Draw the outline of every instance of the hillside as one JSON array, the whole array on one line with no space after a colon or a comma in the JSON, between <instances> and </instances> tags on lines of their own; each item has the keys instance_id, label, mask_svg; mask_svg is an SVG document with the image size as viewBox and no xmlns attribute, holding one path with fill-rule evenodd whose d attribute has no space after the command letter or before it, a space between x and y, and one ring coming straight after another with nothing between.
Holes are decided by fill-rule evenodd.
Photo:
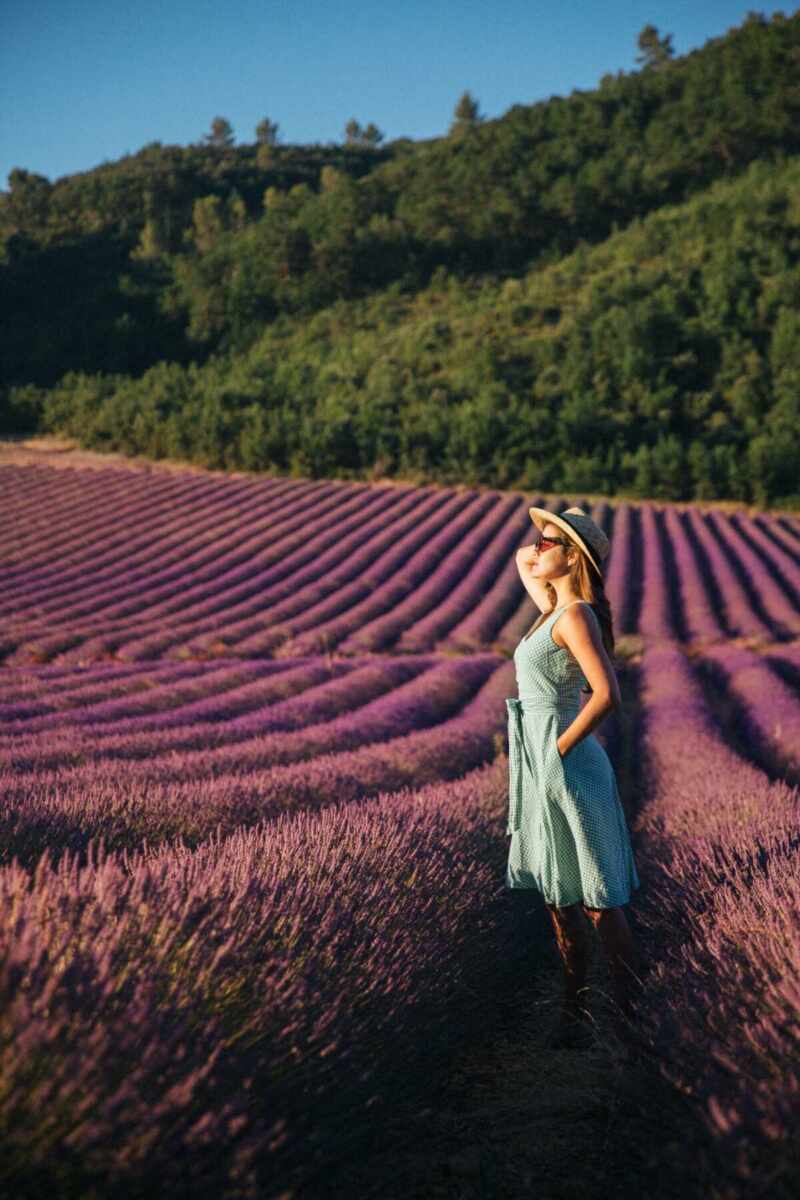
<instances>
[{"instance_id":1,"label":"hillside","mask_svg":"<svg viewBox=\"0 0 800 1200\"><path fill-rule=\"evenodd\" d=\"M247 352L215 356L203 366L160 364L139 378L72 374L46 395L30 389L17 395L36 408L43 428L77 437L93 448L187 460L214 467L360 479L376 476L667 499L733 498L775 507L797 505L800 415L798 407L800 260L800 160L754 165L736 181L721 181L685 204L664 208L594 247L582 247L555 264L503 282L462 281L441 271L427 288L409 296L392 289L364 300L341 301L304 322L279 317Z\"/></svg>"},{"instance_id":2,"label":"hillside","mask_svg":"<svg viewBox=\"0 0 800 1200\"><path fill-rule=\"evenodd\" d=\"M11 395L3 419L6 429L44 427L83 436L92 445L221 465L319 475L380 473L407 477L684 498L732 497L761 504L794 504L796 485L792 364L796 246L791 169L798 149L800 17L750 15L742 25L683 58L602 79L599 88L526 106L422 144L401 140L386 147L147 147L136 156L54 184L18 170L1 202L6 384L28 387ZM695 246L681 227L691 221Z\"/></svg>"}]
</instances>

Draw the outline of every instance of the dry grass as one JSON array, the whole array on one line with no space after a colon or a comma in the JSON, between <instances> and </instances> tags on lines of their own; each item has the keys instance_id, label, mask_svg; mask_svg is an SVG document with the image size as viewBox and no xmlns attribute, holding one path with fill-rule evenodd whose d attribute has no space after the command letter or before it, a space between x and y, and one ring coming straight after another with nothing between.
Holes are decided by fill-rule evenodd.
<instances>
[{"instance_id":1,"label":"dry grass","mask_svg":"<svg viewBox=\"0 0 800 1200\"><path fill-rule=\"evenodd\" d=\"M101 452L82 449L79 443L73 439L50 436L17 436L6 434L0 440L0 466L11 465L21 466L42 465L58 467L99 469L117 467L148 473L157 470L199 473L207 473L204 469L187 463L163 460L156 463L141 457L129 457L117 452Z\"/></svg>"}]
</instances>

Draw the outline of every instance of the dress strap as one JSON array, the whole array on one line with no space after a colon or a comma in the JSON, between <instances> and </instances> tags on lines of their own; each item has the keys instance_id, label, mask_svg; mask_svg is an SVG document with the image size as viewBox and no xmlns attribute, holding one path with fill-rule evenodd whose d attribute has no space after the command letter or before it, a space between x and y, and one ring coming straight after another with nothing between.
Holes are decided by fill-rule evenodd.
<instances>
[{"instance_id":1,"label":"dress strap","mask_svg":"<svg viewBox=\"0 0 800 1200\"><path fill-rule=\"evenodd\" d=\"M598 617L593 607L590 602L582 599L578 600L572 601L564 605L560 606L549 614L547 618L554 616L556 612L564 611L567 608L577 603L581 603L586 605L592 615L594 625L600 630L600 625Z\"/></svg>"},{"instance_id":2,"label":"dress strap","mask_svg":"<svg viewBox=\"0 0 800 1200\"><path fill-rule=\"evenodd\" d=\"M546 620L553 616L558 612L562 611L576 603L584 603L588 604L590 602L580 599L568 602L549 611L543 619Z\"/></svg>"},{"instance_id":3,"label":"dress strap","mask_svg":"<svg viewBox=\"0 0 800 1200\"><path fill-rule=\"evenodd\" d=\"M578 599L567 603L553 610L547 617L553 616L557 612L563 611L577 603L585 604L589 609L596 621L597 621L597 616L590 602L582 599Z\"/></svg>"}]
</instances>

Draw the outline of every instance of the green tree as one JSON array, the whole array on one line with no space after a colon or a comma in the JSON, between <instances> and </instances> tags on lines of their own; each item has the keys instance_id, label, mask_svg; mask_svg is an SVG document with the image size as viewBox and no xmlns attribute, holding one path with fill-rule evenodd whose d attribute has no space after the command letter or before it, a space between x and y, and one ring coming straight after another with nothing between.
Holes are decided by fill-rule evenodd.
<instances>
[{"instance_id":1,"label":"green tree","mask_svg":"<svg viewBox=\"0 0 800 1200\"><path fill-rule=\"evenodd\" d=\"M629 486L633 495L643 498L647 498L653 495L655 476L653 467L652 454L650 447L643 443L634 452L624 453L622 461L622 465L630 482Z\"/></svg>"},{"instance_id":2,"label":"green tree","mask_svg":"<svg viewBox=\"0 0 800 1200\"><path fill-rule=\"evenodd\" d=\"M638 37L637 44L640 52L635 61L644 68L652 67L657 68L662 67L674 57L674 50L671 43L673 35L668 34L661 38L656 26L649 24L643 28Z\"/></svg>"},{"instance_id":3,"label":"green tree","mask_svg":"<svg viewBox=\"0 0 800 1200\"><path fill-rule=\"evenodd\" d=\"M212 195L195 201L193 208L193 224L191 232L191 239L198 252L202 254L210 252L218 243L225 230L224 210L220 198Z\"/></svg>"},{"instance_id":4,"label":"green tree","mask_svg":"<svg viewBox=\"0 0 800 1200\"><path fill-rule=\"evenodd\" d=\"M26 224L44 225L48 219L49 209L53 189L47 177L16 167L10 171L8 178L10 195L8 205L8 211L17 229L22 229Z\"/></svg>"},{"instance_id":5,"label":"green tree","mask_svg":"<svg viewBox=\"0 0 800 1200\"><path fill-rule=\"evenodd\" d=\"M755 503L761 505L777 500L792 498L795 503L800 496L800 485L798 481L798 462L800 458L800 437L794 425L767 430L753 439L749 444L747 453L750 479Z\"/></svg>"},{"instance_id":6,"label":"green tree","mask_svg":"<svg viewBox=\"0 0 800 1200\"><path fill-rule=\"evenodd\" d=\"M280 212L286 205L286 195L274 186L266 187L263 197L263 205L266 212Z\"/></svg>"},{"instance_id":7,"label":"green tree","mask_svg":"<svg viewBox=\"0 0 800 1200\"><path fill-rule=\"evenodd\" d=\"M258 124L255 129L256 139L259 145L274 146L278 144L278 133L279 127L277 123L273 122L265 116Z\"/></svg>"},{"instance_id":8,"label":"green tree","mask_svg":"<svg viewBox=\"0 0 800 1200\"><path fill-rule=\"evenodd\" d=\"M320 189L322 193L331 192L341 185L346 177L343 172L339 171L330 164L326 164L322 169L320 175Z\"/></svg>"},{"instance_id":9,"label":"green tree","mask_svg":"<svg viewBox=\"0 0 800 1200\"><path fill-rule=\"evenodd\" d=\"M479 106L477 100L473 98L469 91L465 91L460 98L454 110L453 117L449 131L450 136L460 136L478 127L483 120L482 116L479 112Z\"/></svg>"},{"instance_id":10,"label":"green tree","mask_svg":"<svg viewBox=\"0 0 800 1200\"><path fill-rule=\"evenodd\" d=\"M355 118L351 118L345 127L345 136L346 144L352 146L377 147L384 139L384 135L372 121L366 127L362 127Z\"/></svg>"},{"instance_id":11,"label":"green tree","mask_svg":"<svg viewBox=\"0 0 800 1200\"><path fill-rule=\"evenodd\" d=\"M229 121L225 118L221 116L217 116L212 120L210 133L206 134L204 138L204 143L215 148L222 149L232 147L234 143L234 134L233 129Z\"/></svg>"},{"instance_id":12,"label":"green tree","mask_svg":"<svg viewBox=\"0 0 800 1200\"><path fill-rule=\"evenodd\" d=\"M692 498L697 499L716 499L717 493L713 476L713 464L705 444L698 440L692 440L689 445L687 458L692 484L693 493Z\"/></svg>"},{"instance_id":13,"label":"green tree","mask_svg":"<svg viewBox=\"0 0 800 1200\"><path fill-rule=\"evenodd\" d=\"M679 438L675 434L660 434L651 453L654 490L652 494L657 498L670 499L687 499L687 468L685 452Z\"/></svg>"},{"instance_id":14,"label":"green tree","mask_svg":"<svg viewBox=\"0 0 800 1200\"><path fill-rule=\"evenodd\" d=\"M158 221L153 217L149 217L145 222L137 245L131 253L131 258L146 260L158 258L164 251L165 247Z\"/></svg>"},{"instance_id":15,"label":"green tree","mask_svg":"<svg viewBox=\"0 0 800 1200\"><path fill-rule=\"evenodd\" d=\"M242 230L247 222L247 207L241 195L235 190L228 196L227 206L228 226L237 231Z\"/></svg>"},{"instance_id":16,"label":"green tree","mask_svg":"<svg viewBox=\"0 0 800 1200\"><path fill-rule=\"evenodd\" d=\"M362 136L362 140L365 145L376 147L384 140L384 135L373 122L370 122L363 131Z\"/></svg>"},{"instance_id":17,"label":"green tree","mask_svg":"<svg viewBox=\"0 0 800 1200\"><path fill-rule=\"evenodd\" d=\"M347 123L345 127L345 143L348 145L356 145L360 144L362 135L362 128L359 122L353 116Z\"/></svg>"}]
</instances>

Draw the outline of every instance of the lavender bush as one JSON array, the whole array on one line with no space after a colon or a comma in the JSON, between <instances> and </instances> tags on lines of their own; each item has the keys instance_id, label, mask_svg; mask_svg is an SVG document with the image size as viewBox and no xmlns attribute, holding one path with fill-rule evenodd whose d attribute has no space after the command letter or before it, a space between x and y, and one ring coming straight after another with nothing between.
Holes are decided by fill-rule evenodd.
<instances>
[{"instance_id":1,"label":"lavender bush","mask_svg":"<svg viewBox=\"0 0 800 1200\"><path fill-rule=\"evenodd\" d=\"M647 762L647 801L635 825L648 883L641 922L657 955L644 989L643 1020L661 1054L662 1069L679 1090L692 1096L712 1138L719 1145L730 1176L756 1193L789 1196L797 1182L798 1163L794 1133L800 1114L800 1028L797 1021L798 1004L797 965L800 960L800 884L795 866L799 849L800 789L769 778L724 743L681 648L664 644L646 651L642 663Z\"/></svg>"},{"instance_id":2,"label":"lavender bush","mask_svg":"<svg viewBox=\"0 0 800 1200\"><path fill-rule=\"evenodd\" d=\"M460 781L289 816L209 842L193 851L176 845L123 858L91 849L88 862L45 854L32 874L13 864L0 870L0 901L14 919L6 925L0 977L4 1013L2 1118L5 1132L4 1183L12 1190L36 1178L42 1186L99 1187L127 1196L148 1185L161 1195L274 1196L281 1187L307 1179L381 1121L381 1112L482 1016L480 1000L492 976L518 967L519 950L499 886L503 844L497 833L506 801L507 774L502 760Z\"/></svg>"}]
</instances>

